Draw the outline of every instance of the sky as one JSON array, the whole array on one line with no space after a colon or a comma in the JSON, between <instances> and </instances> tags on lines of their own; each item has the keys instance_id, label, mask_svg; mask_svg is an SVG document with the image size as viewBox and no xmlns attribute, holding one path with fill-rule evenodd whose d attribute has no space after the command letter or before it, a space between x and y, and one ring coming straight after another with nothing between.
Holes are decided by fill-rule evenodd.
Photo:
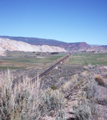
<instances>
[{"instance_id":1,"label":"sky","mask_svg":"<svg viewBox=\"0 0 107 120\"><path fill-rule=\"evenodd\" d=\"M106 45L107 45L107 0L0 0L0 36L6 35L7 36L14 36L31 37L53 39L70 43L77 42L85 42L89 44Z\"/></svg>"}]
</instances>

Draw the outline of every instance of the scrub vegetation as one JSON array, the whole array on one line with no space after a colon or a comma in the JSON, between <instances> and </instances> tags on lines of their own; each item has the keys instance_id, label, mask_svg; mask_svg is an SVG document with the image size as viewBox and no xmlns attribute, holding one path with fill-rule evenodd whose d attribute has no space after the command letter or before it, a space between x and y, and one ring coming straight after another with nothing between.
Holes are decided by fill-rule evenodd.
<instances>
[{"instance_id":1,"label":"scrub vegetation","mask_svg":"<svg viewBox=\"0 0 107 120\"><path fill-rule=\"evenodd\" d=\"M38 76L45 70L41 69L37 69L33 68L25 69L16 69L0 70L0 120L102 120L107 118L107 83L107 68L106 66L98 65L99 64L95 65L88 64L90 65L85 65L59 64L56 69L55 67L52 71L49 72L40 79ZM84 58L95 57L92 59L98 59L102 60L100 56L104 57L104 55L105 55L106 58L106 54L100 55L101 54L74 54L68 61L73 58ZM56 55L48 55L44 57L49 60L53 59L53 62L61 58L65 54L61 55L60 54ZM11 58L14 62L15 57L12 57L7 60L8 62ZM36 77L38 78L33 82L31 82L31 80ZM24 61L23 64L28 62ZM46 65L45 67L50 67ZM20 59L24 59L22 58L17 58Z\"/></svg>"}]
</instances>

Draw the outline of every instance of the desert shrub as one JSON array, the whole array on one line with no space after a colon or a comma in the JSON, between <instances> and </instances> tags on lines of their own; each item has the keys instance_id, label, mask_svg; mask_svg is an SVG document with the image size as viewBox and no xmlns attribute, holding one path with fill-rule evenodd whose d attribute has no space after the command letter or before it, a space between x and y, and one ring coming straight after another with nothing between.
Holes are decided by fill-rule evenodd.
<instances>
[{"instance_id":1,"label":"desert shrub","mask_svg":"<svg viewBox=\"0 0 107 120\"><path fill-rule=\"evenodd\" d=\"M50 111L56 111L64 107L65 106L65 102L66 102L62 93L59 92L59 90L54 90L50 88L46 90L42 96L41 99L40 109L42 110L42 113L49 115L50 115Z\"/></svg>"},{"instance_id":2,"label":"desert shrub","mask_svg":"<svg viewBox=\"0 0 107 120\"><path fill-rule=\"evenodd\" d=\"M56 90L58 88L54 85L52 85L51 88L52 90Z\"/></svg>"},{"instance_id":3,"label":"desert shrub","mask_svg":"<svg viewBox=\"0 0 107 120\"><path fill-rule=\"evenodd\" d=\"M78 106L74 106L74 113L76 120L90 120L92 118L91 109L88 104L84 99L81 104Z\"/></svg>"},{"instance_id":4,"label":"desert shrub","mask_svg":"<svg viewBox=\"0 0 107 120\"><path fill-rule=\"evenodd\" d=\"M64 95L65 96L69 94L72 87L71 88L72 84L71 81L67 81L66 83L62 85L60 89L61 91Z\"/></svg>"},{"instance_id":5,"label":"desert shrub","mask_svg":"<svg viewBox=\"0 0 107 120\"><path fill-rule=\"evenodd\" d=\"M38 78L33 84L28 81L30 80L26 77L23 77L23 82L19 82L19 84L14 84L14 88L11 86L13 85L12 81L13 81L11 77L13 77L8 73L3 76L3 79L0 79L0 116L0 120L38 120L45 115L50 115L54 113L56 111L63 108L65 106L65 102L66 102L64 98L63 94L61 94L58 90L50 88L45 91L40 90L40 81ZM60 113L61 118L62 118L62 114Z\"/></svg>"},{"instance_id":6,"label":"desert shrub","mask_svg":"<svg viewBox=\"0 0 107 120\"><path fill-rule=\"evenodd\" d=\"M88 84L86 91L86 95L88 99L90 99L94 97L95 96L97 84L96 81L89 81Z\"/></svg>"},{"instance_id":7,"label":"desert shrub","mask_svg":"<svg viewBox=\"0 0 107 120\"><path fill-rule=\"evenodd\" d=\"M91 101L90 106L92 115L97 115L97 109L96 102L95 101Z\"/></svg>"},{"instance_id":8,"label":"desert shrub","mask_svg":"<svg viewBox=\"0 0 107 120\"><path fill-rule=\"evenodd\" d=\"M58 116L56 116L55 120L65 120L65 112L62 110L60 110L58 114Z\"/></svg>"},{"instance_id":9,"label":"desert shrub","mask_svg":"<svg viewBox=\"0 0 107 120\"><path fill-rule=\"evenodd\" d=\"M104 82L103 78L99 75L95 75L95 80L99 85L104 86Z\"/></svg>"},{"instance_id":10,"label":"desert shrub","mask_svg":"<svg viewBox=\"0 0 107 120\"><path fill-rule=\"evenodd\" d=\"M84 67L84 70L86 70L90 72L91 71L95 69L95 66L90 64L89 65Z\"/></svg>"},{"instance_id":11,"label":"desert shrub","mask_svg":"<svg viewBox=\"0 0 107 120\"><path fill-rule=\"evenodd\" d=\"M83 83L85 81L81 80L78 82L77 83L75 87L76 88L80 87Z\"/></svg>"},{"instance_id":12,"label":"desert shrub","mask_svg":"<svg viewBox=\"0 0 107 120\"><path fill-rule=\"evenodd\" d=\"M87 81L89 82L88 83L85 87L85 99L88 99L90 102L89 107L90 105L92 115L93 115L97 114L96 107L97 95L96 97L97 86L97 82L92 79Z\"/></svg>"},{"instance_id":13,"label":"desert shrub","mask_svg":"<svg viewBox=\"0 0 107 120\"><path fill-rule=\"evenodd\" d=\"M84 70L81 74L82 77L87 77L89 74L89 72L85 70L85 72Z\"/></svg>"},{"instance_id":14,"label":"desert shrub","mask_svg":"<svg viewBox=\"0 0 107 120\"><path fill-rule=\"evenodd\" d=\"M14 87L14 89L12 89L12 80L8 70L8 74L3 76L3 79L0 79L0 82L3 84L0 84L0 120L38 120L40 117L41 113L39 109L38 109L40 102L39 103L40 95L39 84L40 86L39 81L38 79L33 85L30 85L30 83L26 82L27 80L28 82L28 78L25 82L18 84L20 85Z\"/></svg>"}]
</instances>

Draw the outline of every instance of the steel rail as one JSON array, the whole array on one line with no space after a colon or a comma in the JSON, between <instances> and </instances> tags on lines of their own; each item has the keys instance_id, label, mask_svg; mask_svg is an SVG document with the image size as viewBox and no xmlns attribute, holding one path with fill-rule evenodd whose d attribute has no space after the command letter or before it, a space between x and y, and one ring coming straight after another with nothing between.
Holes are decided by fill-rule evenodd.
<instances>
[{"instance_id":1,"label":"steel rail","mask_svg":"<svg viewBox=\"0 0 107 120\"><path fill-rule=\"evenodd\" d=\"M42 73L38 76L38 78L41 78L53 69L59 64L65 60L70 56L72 55L68 55L66 56L53 65ZM34 80L37 80L37 77L34 78L31 80L32 83L36 81Z\"/></svg>"}]
</instances>

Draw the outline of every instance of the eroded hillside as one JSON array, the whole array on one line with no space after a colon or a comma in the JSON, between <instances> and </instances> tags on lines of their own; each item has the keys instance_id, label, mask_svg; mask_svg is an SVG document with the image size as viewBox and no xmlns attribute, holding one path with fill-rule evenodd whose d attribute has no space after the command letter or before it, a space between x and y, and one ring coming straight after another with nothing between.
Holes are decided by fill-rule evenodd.
<instances>
[{"instance_id":1,"label":"eroded hillside","mask_svg":"<svg viewBox=\"0 0 107 120\"><path fill-rule=\"evenodd\" d=\"M20 41L11 40L6 38L0 38L0 49L1 53L0 51L1 55L6 51L8 50L9 51L17 51L32 52L65 52L67 51L63 48L58 47L54 46L43 45L39 46L41 45L31 45L27 43Z\"/></svg>"}]
</instances>

